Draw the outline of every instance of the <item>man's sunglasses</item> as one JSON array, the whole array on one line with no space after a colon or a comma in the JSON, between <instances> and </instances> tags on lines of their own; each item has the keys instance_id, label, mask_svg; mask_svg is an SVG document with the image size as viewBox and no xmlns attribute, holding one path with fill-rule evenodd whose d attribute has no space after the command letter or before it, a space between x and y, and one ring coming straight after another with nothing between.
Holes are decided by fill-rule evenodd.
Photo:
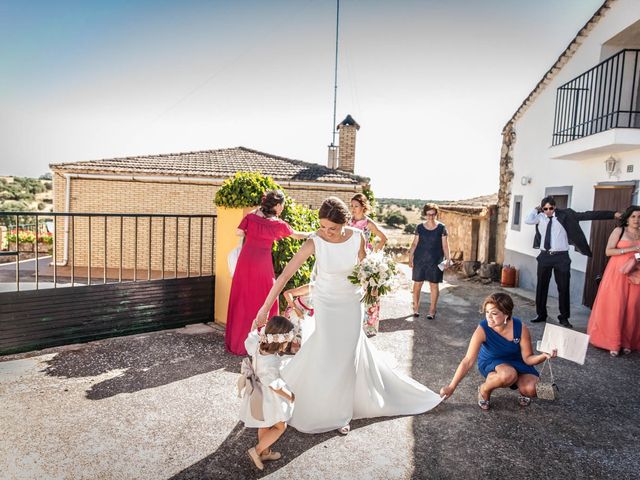
<instances>
[{"instance_id":1,"label":"man's sunglasses","mask_svg":"<svg viewBox=\"0 0 640 480\"><path fill-rule=\"evenodd\" d=\"M546 211L552 211L556 208L552 206L550 207L543 207L543 210Z\"/></svg>"}]
</instances>

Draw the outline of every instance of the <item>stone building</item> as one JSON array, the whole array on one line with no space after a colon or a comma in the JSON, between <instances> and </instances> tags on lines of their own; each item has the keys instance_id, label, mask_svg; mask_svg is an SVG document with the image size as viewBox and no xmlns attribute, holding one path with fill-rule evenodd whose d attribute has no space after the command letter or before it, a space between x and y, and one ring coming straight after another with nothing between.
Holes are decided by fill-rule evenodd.
<instances>
[{"instance_id":1,"label":"stone building","mask_svg":"<svg viewBox=\"0 0 640 480\"><path fill-rule=\"evenodd\" d=\"M637 204L640 164L640 13L637 0L608 0L603 3L517 109L504 128L500 165L498 240L498 262L513 265L519 270L520 287L534 290L536 284L537 250L532 249L535 227L524 224L524 219L545 196L554 195L559 208L569 207L577 211L598 210L622 210L631 204ZM571 249L571 301L591 306L597 290L597 280L604 270L606 259L604 252L607 239L615 224L614 220L580 223L594 253L591 259ZM558 295L553 284L549 295Z\"/></svg>"},{"instance_id":2,"label":"stone building","mask_svg":"<svg viewBox=\"0 0 640 480\"><path fill-rule=\"evenodd\" d=\"M450 250L453 258L457 260L476 261L483 263L496 262L497 200L497 194L465 200L462 200L448 204L439 205L438 219L445 224L449 235L448 240Z\"/></svg>"}]
</instances>

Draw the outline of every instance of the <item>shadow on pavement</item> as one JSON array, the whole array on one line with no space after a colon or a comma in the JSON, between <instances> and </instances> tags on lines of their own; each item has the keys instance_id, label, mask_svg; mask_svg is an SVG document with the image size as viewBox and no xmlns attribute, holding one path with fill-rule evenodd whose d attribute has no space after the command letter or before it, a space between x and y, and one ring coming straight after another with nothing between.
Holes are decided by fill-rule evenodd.
<instances>
[{"instance_id":1,"label":"shadow on pavement","mask_svg":"<svg viewBox=\"0 0 640 480\"><path fill-rule=\"evenodd\" d=\"M246 451L257 443L257 429L251 428L244 428L242 422L238 422L218 449L210 455L173 476L170 480L192 480L208 478L225 478L238 480L262 478L267 475L273 474L305 452L341 434L336 431L332 431L319 434L307 434L301 433L290 427L274 446L274 451L282 452L282 458L276 461L266 462L264 470L260 472L253 464ZM354 420L350 423L352 431L383 421L399 417L381 417L373 419ZM344 478L348 478L352 472L346 472ZM300 472L300 477L305 477L304 472Z\"/></svg>"},{"instance_id":2,"label":"shadow on pavement","mask_svg":"<svg viewBox=\"0 0 640 480\"><path fill-rule=\"evenodd\" d=\"M50 360L44 371L47 375L70 378L98 376L116 370L124 370L121 374L95 383L86 393L86 399L99 400L123 393L131 393L164 385L215 370L224 369L235 372L239 369L240 357L231 356L225 351L224 342L219 340L220 334L215 332L195 335L180 333L180 331L168 331L151 335L141 335L129 337L121 337L83 345L81 349L63 351Z\"/></svg>"}]
</instances>

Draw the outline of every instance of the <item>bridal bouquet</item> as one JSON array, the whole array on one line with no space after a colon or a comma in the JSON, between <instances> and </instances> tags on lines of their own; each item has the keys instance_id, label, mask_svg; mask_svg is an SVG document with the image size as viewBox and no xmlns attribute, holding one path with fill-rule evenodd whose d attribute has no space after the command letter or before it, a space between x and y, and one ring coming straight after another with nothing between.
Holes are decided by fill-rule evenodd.
<instances>
[{"instance_id":1,"label":"bridal bouquet","mask_svg":"<svg viewBox=\"0 0 640 480\"><path fill-rule=\"evenodd\" d=\"M397 267L395 262L381 252L369 253L363 260L355 266L352 272L348 277L349 281L353 284L362 286L364 290L364 295L362 301L365 305L370 306L375 304L380 296L387 294L394 287L397 273Z\"/></svg>"}]
</instances>

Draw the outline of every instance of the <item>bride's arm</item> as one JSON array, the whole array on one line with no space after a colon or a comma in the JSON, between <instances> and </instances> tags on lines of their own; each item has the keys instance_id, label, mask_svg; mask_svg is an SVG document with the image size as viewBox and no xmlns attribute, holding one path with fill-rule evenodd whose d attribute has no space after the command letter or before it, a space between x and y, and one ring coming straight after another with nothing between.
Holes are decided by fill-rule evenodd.
<instances>
[{"instance_id":1,"label":"bride's arm","mask_svg":"<svg viewBox=\"0 0 640 480\"><path fill-rule=\"evenodd\" d=\"M315 253L315 247L312 239L308 239L288 263L272 287L264 303L257 313L255 321L260 328L267 323L267 317L272 306L278 296L284 288L289 280L306 260Z\"/></svg>"},{"instance_id":2,"label":"bride's arm","mask_svg":"<svg viewBox=\"0 0 640 480\"><path fill-rule=\"evenodd\" d=\"M361 261L365 258L366 254L366 240L363 233L360 233L360 240L361 240L359 249L358 256L359 261Z\"/></svg>"}]
</instances>

